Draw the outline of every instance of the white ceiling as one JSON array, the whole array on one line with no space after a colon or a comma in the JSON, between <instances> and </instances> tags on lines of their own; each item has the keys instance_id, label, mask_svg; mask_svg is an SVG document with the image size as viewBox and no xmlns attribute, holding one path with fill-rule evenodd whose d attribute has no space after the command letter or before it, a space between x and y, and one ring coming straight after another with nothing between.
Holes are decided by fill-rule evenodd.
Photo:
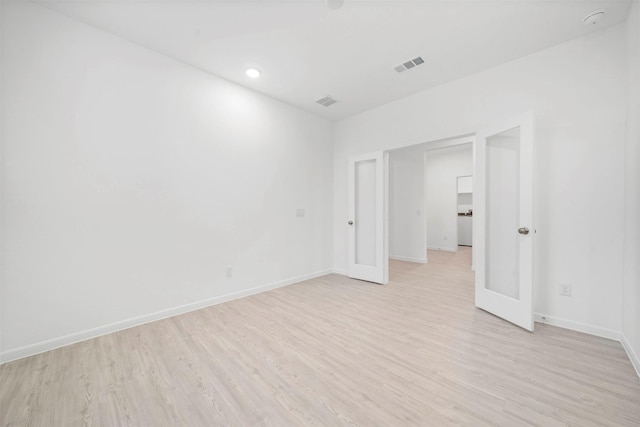
<instances>
[{"instance_id":1,"label":"white ceiling","mask_svg":"<svg viewBox=\"0 0 640 427\"><path fill-rule=\"evenodd\" d=\"M623 21L628 13L632 0L473 0L371 1L345 0L344 6L336 11L328 9L322 0L242 0L230 1L202 0L80 0L68 1L44 0L40 4L211 73L330 119L341 119L408 95L497 65ZM600 25L588 27L581 22L584 15L602 8L608 12ZM426 64L398 74L393 67L417 56L424 58ZM340 102L329 107L320 106L314 101L329 94ZM264 74L254 81L243 73L248 66L258 67Z\"/></svg>"}]
</instances>

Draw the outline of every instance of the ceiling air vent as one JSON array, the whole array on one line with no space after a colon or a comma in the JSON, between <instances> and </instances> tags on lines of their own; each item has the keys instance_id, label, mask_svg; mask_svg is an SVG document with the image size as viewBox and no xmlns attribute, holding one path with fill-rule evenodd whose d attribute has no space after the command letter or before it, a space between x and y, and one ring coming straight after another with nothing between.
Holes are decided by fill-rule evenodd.
<instances>
[{"instance_id":1,"label":"ceiling air vent","mask_svg":"<svg viewBox=\"0 0 640 427\"><path fill-rule=\"evenodd\" d=\"M406 62L395 67L393 68L399 73L401 73L407 70L415 67L420 65L424 63L424 61L421 57L417 57L412 60L410 60Z\"/></svg>"},{"instance_id":2,"label":"ceiling air vent","mask_svg":"<svg viewBox=\"0 0 640 427\"><path fill-rule=\"evenodd\" d=\"M328 107L333 104L337 103L337 100L333 99L332 97L327 95L327 96L317 100L316 103L317 103L324 106L324 107Z\"/></svg>"}]
</instances>

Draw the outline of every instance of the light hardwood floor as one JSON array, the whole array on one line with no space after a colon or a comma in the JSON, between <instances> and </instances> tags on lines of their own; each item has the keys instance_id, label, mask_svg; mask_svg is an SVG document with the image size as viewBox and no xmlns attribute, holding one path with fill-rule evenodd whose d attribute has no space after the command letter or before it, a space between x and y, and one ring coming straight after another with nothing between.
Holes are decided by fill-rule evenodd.
<instances>
[{"instance_id":1,"label":"light hardwood floor","mask_svg":"<svg viewBox=\"0 0 640 427\"><path fill-rule=\"evenodd\" d=\"M469 269L470 250L456 253L430 252L428 265L392 261L391 283L381 286L331 275L105 336L0 366L0 424L15 426L94 426L341 425L387 426L416 425L589 426L640 425L640 382L620 343L536 323L536 333L529 333L473 307L473 276Z\"/></svg>"}]
</instances>

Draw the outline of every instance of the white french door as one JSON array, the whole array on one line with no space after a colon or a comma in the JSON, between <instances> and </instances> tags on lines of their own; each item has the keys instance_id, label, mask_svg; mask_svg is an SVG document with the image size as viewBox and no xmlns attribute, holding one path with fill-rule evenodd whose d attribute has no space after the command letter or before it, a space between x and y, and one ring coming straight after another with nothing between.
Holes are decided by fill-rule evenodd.
<instances>
[{"instance_id":1,"label":"white french door","mask_svg":"<svg viewBox=\"0 0 640 427\"><path fill-rule=\"evenodd\" d=\"M388 217L387 213L388 175L388 154L381 151L349 158L348 173L348 276L354 278L382 284L388 283Z\"/></svg>"},{"instance_id":2,"label":"white french door","mask_svg":"<svg viewBox=\"0 0 640 427\"><path fill-rule=\"evenodd\" d=\"M476 277L475 282L475 302L476 306L530 331L534 329L533 312L533 223L533 114L529 113L495 125L477 135L475 147L474 202L474 228L476 232L474 247Z\"/></svg>"}]
</instances>

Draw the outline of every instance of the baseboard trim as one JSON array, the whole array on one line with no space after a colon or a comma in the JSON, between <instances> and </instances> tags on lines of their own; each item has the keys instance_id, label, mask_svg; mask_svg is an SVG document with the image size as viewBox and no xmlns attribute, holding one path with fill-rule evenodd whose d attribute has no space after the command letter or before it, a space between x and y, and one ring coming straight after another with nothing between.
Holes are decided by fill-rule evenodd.
<instances>
[{"instance_id":1,"label":"baseboard trim","mask_svg":"<svg viewBox=\"0 0 640 427\"><path fill-rule=\"evenodd\" d=\"M418 263L425 264L427 263L427 258L418 258L406 257L402 256L390 255L389 258L390 259L402 261Z\"/></svg>"},{"instance_id":2,"label":"baseboard trim","mask_svg":"<svg viewBox=\"0 0 640 427\"><path fill-rule=\"evenodd\" d=\"M534 313L534 318L536 322L547 324L592 335L610 339L620 341L621 335L620 331L617 331L588 324L539 313Z\"/></svg>"},{"instance_id":3,"label":"baseboard trim","mask_svg":"<svg viewBox=\"0 0 640 427\"><path fill-rule=\"evenodd\" d=\"M133 327L138 326L226 302L279 288L333 273L332 268L291 278L244 290L207 299L132 318L60 337L51 339L0 353L0 364L2 364L48 351Z\"/></svg>"},{"instance_id":4,"label":"baseboard trim","mask_svg":"<svg viewBox=\"0 0 640 427\"><path fill-rule=\"evenodd\" d=\"M455 248L446 248L440 247L428 246L427 249L430 250L444 251L451 252L457 252L457 247Z\"/></svg>"},{"instance_id":5,"label":"baseboard trim","mask_svg":"<svg viewBox=\"0 0 640 427\"><path fill-rule=\"evenodd\" d=\"M333 268L332 273L340 275L346 276L348 275L346 270L338 269Z\"/></svg>"},{"instance_id":6,"label":"baseboard trim","mask_svg":"<svg viewBox=\"0 0 640 427\"><path fill-rule=\"evenodd\" d=\"M638 376L640 377L640 359L633 349L631 345L624 334L622 332L620 342L621 340L622 345L626 352Z\"/></svg>"}]
</instances>

